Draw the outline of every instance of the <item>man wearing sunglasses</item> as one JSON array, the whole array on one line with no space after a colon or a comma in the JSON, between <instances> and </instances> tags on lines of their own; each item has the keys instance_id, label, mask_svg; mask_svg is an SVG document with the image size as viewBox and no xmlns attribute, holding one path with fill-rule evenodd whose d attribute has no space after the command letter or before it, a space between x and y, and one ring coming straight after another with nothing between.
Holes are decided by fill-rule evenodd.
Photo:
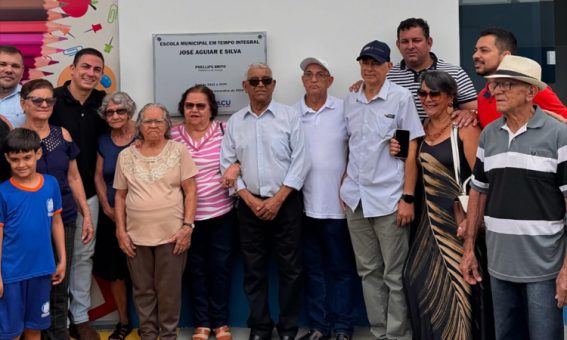
<instances>
[{"instance_id":1,"label":"man wearing sunglasses","mask_svg":"<svg viewBox=\"0 0 567 340\"><path fill-rule=\"evenodd\" d=\"M386 43L375 40L364 46L357 58L364 84L357 92L348 94L345 100L345 112L349 143L349 154L346 174L340 190L341 198L347 206L346 213L349 230L355 255L358 273L362 280L365 305L373 336L380 338L411 340L411 328L402 283L402 269L409 250L409 225L414 217L414 192L417 174L416 158L417 138L423 136L424 132L410 91L387 79L388 72L391 68L390 49ZM389 142L397 129L409 131L409 152L405 161L392 157L389 152Z\"/></svg>"},{"instance_id":2,"label":"man wearing sunglasses","mask_svg":"<svg viewBox=\"0 0 567 340\"><path fill-rule=\"evenodd\" d=\"M71 72L71 80L65 82L63 86L56 88L54 94L56 101L52 115L49 120L50 124L63 127L69 131L74 142L79 146L80 152L77 158L77 163L83 184L92 219L88 217L84 218L82 214L78 214L77 223L74 240L69 241L74 243L74 248L69 279L69 292L71 296L70 300L69 309L71 320L71 334L81 340L92 340L99 339L98 333L90 326L88 312L91 305L90 297L92 274L92 257L94 253L96 227L98 218L99 204L94 183L94 172L96 167L97 143L98 137L106 130L106 124L97 112L102 103L105 92L95 89L103 75L104 59L101 52L92 48L84 48L77 53L70 68ZM61 334L50 334L52 338L61 339Z\"/></svg>"},{"instance_id":3,"label":"man wearing sunglasses","mask_svg":"<svg viewBox=\"0 0 567 340\"><path fill-rule=\"evenodd\" d=\"M272 76L272 71L265 63L251 64L242 83L251 104L232 115L228 122L221 149L221 169L223 173L232 164L239 162L242 175L237 179L236 190L240 198L238 213L240 225L240 241L245 263L244 278L244 289L251 307L247 325L251 328L249 340L270 340L274 324L269 310L267 273L270 251L274 251L277 258L279 275L279 296L280 310L277 328L281 340L293 340L298 332L297 321L301 305L301 235L302 201L299 193L309 167L305 147L304 135L299 117L293 108L271 100L276 83Z\"/></svg>"},{"instance_id":4,"label":"man wearing sunglasses","mask_svg":"<svg viewBox=\"0 0 567 340\"><path fill-rule=\"evenodd\" d=\"M488 28L481 32L476 44L472 58L476 73L481 76L488 76L494 74L498 66L505 56L515 54L517 50L517 40L512 32L499 28ZM548 86L537 93L533 100L542 110L564 122L567 122L567 109L551 88ZM485 128L489 124L503 115L496 110L496 100L489 90L488 85L480 91L478 98L478 114L480 125Z\"/></svg>"},{"instance_id":5,"label":"man wearing sunglasses","mask_svg":"<svg viewBox=\"0 0 567 340\"><path fill-rule=\"evenodd\" d=\"M7 118L13 127L19 127L25 122L25 116L22 108L20 104L20 91L21 87L20 82L24 72L24 66L23 55L16 47L7 45L0 45L0 114Z\"/></svg>"},{"instance_id":6,"label":"man wearing sunglasses","mask_svg":"<svg viewBox=\"0 0 567 340\"><path fill-rule=\"evenodd\" d=\"M482 132L479 143L468 207L467 224L464 234L464 252L460 266L464 278L471 286L485 280L490 280L493 303L496 339L563 339L562 307L567 305L567 263L565 255L565 217L567 201L567 126L543 112L533 101L538 92L548 87L541 79L541 67L536 61L522 57L510 55L504 57L493 74L486 76L489 90L495 98L496 109L504 115L487 126ZM483 219L486 226L486 240L488 259L488 275L481 276L475 254L475 239Z\"/></svg>"},{"instance_id":7,"label":"man wearing sunglasses","mask_svg":"<svg viewBox=\"0 0 567 340\"><path fill-rule=\"evenodd\" d=\"M334 330L336 340L347 340L352 338L354 321L354 297L357 281L354 257L345 215L339 197L340 184L346 168L348 145L348 137L344 112L344 104L342 100L331 96L327 93L334 80L326 61L315 57L304 58L299 66L303 72L301 78L305 91L305 97L293 106L299 114L307 140L307 151L312 164L302 190L304 203L303 232L304 237L303 244L304 271L306 278L305 305L309 324L309 331L298 340L321 340L328 339Z\"/></svg>"}]
</instances>

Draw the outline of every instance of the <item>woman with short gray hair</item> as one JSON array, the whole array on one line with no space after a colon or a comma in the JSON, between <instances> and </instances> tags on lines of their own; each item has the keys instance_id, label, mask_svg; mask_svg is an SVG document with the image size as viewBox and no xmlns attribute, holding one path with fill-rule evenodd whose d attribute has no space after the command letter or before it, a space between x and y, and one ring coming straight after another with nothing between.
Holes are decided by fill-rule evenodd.
<instances>
[{"instance_id":1,"label":"woman with short gray hair","mask_svg":"<svg viewBox=\"0 0 567 340\"><path fill-rule=\"evenodd\" d=\"M129 321L127 307L127 294L125 281L128 276L126 257L120 249L116 236L114 201L115 191L112 186L114 179L116 164L119 153L130 145L135 139L135 125L132 118L136 110L136 104L126 92L115 92L105 96L98 113L109 125L110 131L100 136L98 140L98 149L95 173L95 186L100 203L97 233L97 241L93 258L93 274L110 282L112 294L118 311L119 321L115 328L114 332L110 335L109 340L123 340L131 332L132 327Z\"/></svg>"},{"instance_id":2,"label":"woman with short gray hair","mask_svg":"<svg viewBox=\"0 0 567 340\"><path fill-rule=\"evenodd\" d=\"M133 296L140 322L140 335L142 339L176 339L178 322L180 317L182 277L193 230L196 207L196 186L194 178L198 171L196 166L184 145L169 138L171 127L171 120L166 108L159 104L147 104L141 109L136 123L139 142L123 150L118 157L114 182L116 191L115 200L116 233L120 247L127 256L128 266L133 286Z\"/></svg>"}]
</instances>

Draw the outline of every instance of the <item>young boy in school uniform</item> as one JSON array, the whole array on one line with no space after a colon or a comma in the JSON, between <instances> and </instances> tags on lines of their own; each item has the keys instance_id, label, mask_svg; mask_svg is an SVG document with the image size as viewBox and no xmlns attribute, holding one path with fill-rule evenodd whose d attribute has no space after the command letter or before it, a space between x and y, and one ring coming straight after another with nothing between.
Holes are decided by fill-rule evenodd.
<instances>
[{"instance_id":1,"label":"young boy in school uniform","mask_svg":"<svg viewBox=\"0 0 567 340\"><path fill-rule=\"evenodd\" d=\"M66 261L64 242L64 231L61 216L61 197L58 183L54 177L36 173L36 161L41 157L40 138L35 132L28 129L19 128L12 131L7 135L4 148L4 156L10 165L12 177L0 185L0 339L14 339L24 334L26 340L40 340L40 330L49 328L50 322L50 311L49 302L51 285L59 284L65 276ZM58 261L55 261L53 247L55 247Z\"/></svg>"}]
</instances>

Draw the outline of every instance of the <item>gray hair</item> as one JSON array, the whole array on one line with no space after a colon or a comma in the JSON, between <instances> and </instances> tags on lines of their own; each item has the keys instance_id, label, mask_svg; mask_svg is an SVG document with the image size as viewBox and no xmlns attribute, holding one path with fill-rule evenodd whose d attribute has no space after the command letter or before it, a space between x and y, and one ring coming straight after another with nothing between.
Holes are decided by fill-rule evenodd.
<instances>
[{"instance_id":1,"label":"gray hair","mask_svg":"<svg viewBox=\"0 0 567 340\"><path fill-rule=\"evenodd\" d=\"M159 103L149 103L144 105L140 111L136 120L136 137L140 140L144 139L141 133L141 127L143 119L144 112L151 107L160 109L163 113L163 118L166 122L167 126L166 130L164 134L165 139L171 139L171 134L172 122L171 117L166 107Z\"/></svg>"},{"instance_id":2,"label":"gray hair","mask_svg":"<svg viewBox=\"0 0 567 340\"><path fill-rule=\"evenodd\" d=\"M119 105L124 108L127 109L129 118L132 118L136 110L136 105L134 101L127 93L119 91L106 95L103 99L101 106L98 111L98 114L105 120L105 112L110 102Z\"/></svg>"},{"instance_id":3,"label":"gray hair","mask_svg":"<svg viewBox=\"0 0 567 340\"><path fill-rule=\"evenodd\" d=\"M247 79L248 78L248 74L251 69L266 69L270 71L271 74L272 72L272 71L270 67L265 63L261 62L256 62L249 65L247 70L245 73L245 78L243 79Z\"/></svg>"}]
</instances>

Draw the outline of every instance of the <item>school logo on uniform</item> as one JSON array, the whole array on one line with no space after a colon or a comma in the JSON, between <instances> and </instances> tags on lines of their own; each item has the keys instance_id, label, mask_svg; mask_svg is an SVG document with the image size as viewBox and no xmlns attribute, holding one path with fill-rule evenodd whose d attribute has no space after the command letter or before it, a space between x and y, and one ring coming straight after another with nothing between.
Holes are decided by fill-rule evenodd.
<instances>
[{"instance_id":1,"label":"school logo on uniform","mask_svg":"<svg viewBox=\"0 0 567 340\"><path fill-rule=\"evenodd\" d=\"M49 317L50 315L50 305L49 300L42 305L41 310L42 311L41 316L43 318Z\"/></svg>"},{"instance_id":2,"label":"school logo on uniform","mask_svg":"<svg viewBox=\"0 0 567 340\"><path fill-rule=\"evenodd\" d=\"M53 200L54 199L50 198L46 201L47 210L48 212L48 216L51 217L53 216L54 210L53 211L54 205Z\"/></svg>"}]
</instances>

